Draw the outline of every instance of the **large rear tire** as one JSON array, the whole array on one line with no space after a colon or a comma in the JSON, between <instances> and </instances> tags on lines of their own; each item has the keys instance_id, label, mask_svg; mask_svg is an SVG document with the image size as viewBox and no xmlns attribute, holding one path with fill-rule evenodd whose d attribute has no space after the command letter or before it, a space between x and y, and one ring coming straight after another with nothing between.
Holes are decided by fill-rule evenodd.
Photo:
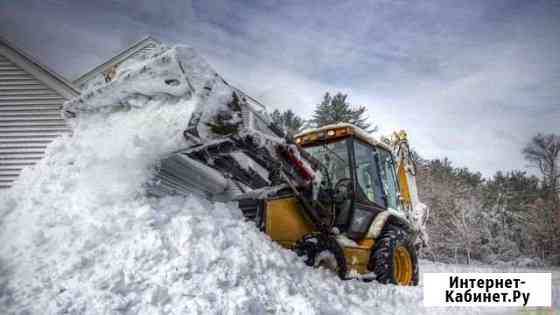
<instances>
[{"instance_id":1,"label":"large rear tire","mask_svg":"<svg viewBox=\"0 0 560 315\"><path fill-rule=\"evenodd\" d=\"M377 281L384 284L409 285L414 286L418 284L418 263L416 251L412 241L408 233L403 229L396 226L388 225L384 229L381 235L377 240L371 255L368 268L375 273Z\"/></svg>"}]
</instances>

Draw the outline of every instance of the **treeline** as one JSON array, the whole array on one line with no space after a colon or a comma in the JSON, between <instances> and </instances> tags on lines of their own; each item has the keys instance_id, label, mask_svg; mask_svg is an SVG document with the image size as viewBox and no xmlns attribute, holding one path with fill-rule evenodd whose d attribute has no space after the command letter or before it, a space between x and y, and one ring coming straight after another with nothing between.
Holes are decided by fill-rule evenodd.
<instances>
[{"instance_id":1,"label":"treeline","mask_svg":"<svg viewBox=\"0 0 560 315\"><path fill-rule=\"evenodd\" d=\"M550 263L560 265L560 135L548 134L536 134L520 153L538 172L538 176L517 170L498 172L490 178L483 178L480 173L464 168L454 167L448 159L425 160L417 156L417 179L420 198L431 210L427 224L429 240L428 246L421 254L426 258L445 262L468 263L478 261L489 263L508 262L523 265ZM326 93L321 103L316 105L312 118L308 120L302 119L290 110L273 112L272 117L275 122L286 129L292 135L307 127L318 127L329 124L343 122L353 123L371 132L377 130L368 121L365 106L353 106L349 103L347 95L339 93L333 95Z\"/></svg>"},{"instance_id":2,"label":"treeline","mask_svg":"<svg viewBox=\"0 0 560 315\"><path fill-rule=\"evenodd\" d=\"M475 173L465 168L455 168L447 159L419 160L417 178L420 197L430 208L430 216L427 224L428 234L430 238L428 247L422 255L437 261L470 263L475 260L487 263L512 262L520 265L541 264L545 263L560 264L560 240L558 230L560 223L560 207L550 193L549 189L539 177L520 171L498 172L491 178L487 179L482 178L480 173Z\"/></svg>"}]
</instances>

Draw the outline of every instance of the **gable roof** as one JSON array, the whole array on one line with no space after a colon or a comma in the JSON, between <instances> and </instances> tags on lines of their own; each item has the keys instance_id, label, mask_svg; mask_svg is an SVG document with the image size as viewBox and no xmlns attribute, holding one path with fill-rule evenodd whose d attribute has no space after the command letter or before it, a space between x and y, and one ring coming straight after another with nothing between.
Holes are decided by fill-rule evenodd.
<instances>
[{"instance_id":1,"label":"gable roof","mask_svg":"<svg viewBox=\"0 0 560 315\"><path fill-rule=\"evenodd\" d=\"M72 82L77 86L79 86L93 78L97 75L105 72L114 66L122 62L131 56L145 48L151 45L159 45L162 43L160 41L150 36L146 36L146 37L137 42L119 53L107 61L97 66L84 74L77 79Z\"/></svg>"},{"instance_id":2,"label":"gable roof","mask_svg":"<svg viewBox=\"0 0 560 315\"><path fill-rule=\"evenodd\" d=\"M16 47L6 40L0 37L0 54L4 56L40 81L67 99L72 98L79 94L78 89L71 83L55 72L39 62L34 58Z\"/></svg>"}]
</instances>

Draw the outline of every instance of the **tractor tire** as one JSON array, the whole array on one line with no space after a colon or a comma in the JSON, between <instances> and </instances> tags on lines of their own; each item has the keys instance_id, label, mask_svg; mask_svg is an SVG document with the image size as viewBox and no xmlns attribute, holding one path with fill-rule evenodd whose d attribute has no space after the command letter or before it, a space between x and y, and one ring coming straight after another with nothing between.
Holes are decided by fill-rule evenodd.
<instances>
[{"instance_id":1,"label":"tractor tire","mask_svg":"<svg viewBox=\"0 0 560 315\"><path fill-rule=\"evenodd\" d=\"M408 233L404 229L391 225L387 225L377 240L372 251L368 268L375 273L377 281L384 284L392 284L410 286L416 286L419 280L418 269L418 261L415 247Z\"/></svg>"},{"instance_id":2,"label":"tractor tire","mask_svg":"<svg viewBox=\"0 0 560 315\"><path fill-rule=\"evenodd\" d=\"M343 250L338 243L333 237L319 234L310 234L305 236L299 241L296 244L294 249L297 255L305 257L305 261L306 265L314 267L323 267L336 273L340 278L344 280L347 274L347 270L346 261Z\"/></svg>"}]
</instances>

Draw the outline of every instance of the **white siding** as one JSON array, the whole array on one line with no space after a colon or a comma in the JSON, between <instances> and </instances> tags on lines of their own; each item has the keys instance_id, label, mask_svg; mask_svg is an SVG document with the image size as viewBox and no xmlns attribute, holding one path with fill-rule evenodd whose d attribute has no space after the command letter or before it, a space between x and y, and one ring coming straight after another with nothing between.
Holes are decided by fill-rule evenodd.
<instances>
[{"instance_id":1,"label":"white siding","mask_svg":"<svg viewBox=\"0 0 560 315\"><path fill-rule=\"evenodd\" d=\"M0 54L0 189L10 187L11 183L16 179L23 168L32 165L42 158L46 146L56 137L62 133L69 131L60 114L60 108L64 101L64 97Z\"/></svg>"}]
</instances>

